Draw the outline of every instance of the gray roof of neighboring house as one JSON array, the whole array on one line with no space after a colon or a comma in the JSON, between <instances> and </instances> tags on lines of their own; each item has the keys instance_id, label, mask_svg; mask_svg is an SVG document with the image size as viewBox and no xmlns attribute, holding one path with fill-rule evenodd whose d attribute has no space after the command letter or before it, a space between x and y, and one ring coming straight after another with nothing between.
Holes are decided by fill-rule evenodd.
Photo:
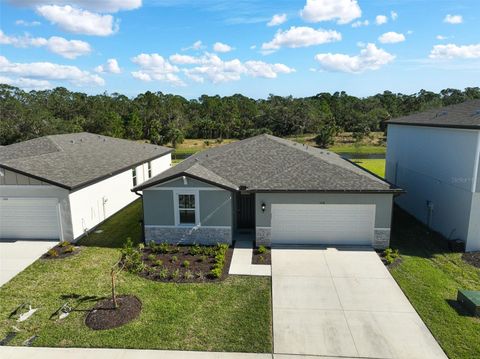
<instances>
[{"instance_id":1,"label":"gray roof of neighboring house","mask_svg":"<svg viewBox=\"0 0 480 359\"><path fill-rule=\"evenodd\" d=\"M84 132L80 133L47 136L5 146L0 149L0 167L12 170L70 190L86 186L150 160L160 157L172 151L170 148L93 134Z\"/></svg>"},{"instance_id":2,"label":"gray roof of neighboring house","mask_svg":"<svg viewBox=\"0 0 480 359\"><path fill-rule=\"evenodd\" d=\"M402 191L350 162L331 152L268 135L261 135L247 139L200 152L188 158L182 162L136 187L134 190L138 191L183 175L198 179L231 190L239 190L241 186L246 186L246 190L259 192L268 191L304 191L321 192L325 191L342 192L397 192Z\"/></svg>"},{"instance_id":3,"label":"gray roof of neighboring house","mask_svg":"<svg viewBox=\"0 0 480 359\"><path fill-rule=\"evenodd\" d=\"M480 129L480 99L475 100L470 100L459 104L443 107L439 109L434 109L394 119L387 121L388 124L396 124L439 127L465 128L470 129Z\"/></svg>"}]
</instances>

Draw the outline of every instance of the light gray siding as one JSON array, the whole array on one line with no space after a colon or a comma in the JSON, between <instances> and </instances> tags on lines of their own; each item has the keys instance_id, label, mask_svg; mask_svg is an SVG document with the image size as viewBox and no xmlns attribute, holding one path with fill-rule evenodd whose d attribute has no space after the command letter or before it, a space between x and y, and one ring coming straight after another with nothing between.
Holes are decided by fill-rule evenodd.
<instances>
[{"instance_id":1,"label":"light gray siding","mask_svg":"<svg viewBox=\"0 0 480 359\"><path fill-rule=\"evenodd\" d=\"M2 169L3 173L3 176L0 176L0 185L49 185L46 183L38 180L18 173L6 169Z\"/></svg>"},{"instance_id":2,"label":"light gray siding","mask_svg":"<svg viewBox=\"0 0 480 359\"><path fill-rule=\"evenodd\" d=\"M480 251L480 193L474 193L473 195L470 216L470 220L468 237L466 249L468 251Z\"/></svg>"},{"instance_id":3,"label":"light gray siding","mask_svg":"<svg viewBox=\"0 0 480 359\"><path fill-rule=\"evenodd\" d=\"M232 223L232 196L231 192L225 191L213 191L209 190L205 191L199 190L200 202L200 221L202 226L227 226L231 227Z\"/></svg>"},{"instance_id":4,"label":"light gray siding","mask_svg":"<svg viewBox=\"0 0 480 359\"><path fill-rule=\"evenodd\" d=\"M372 204L376 205L375 218L375 228L390 228L391 224L393 194L364 194L308 193L257 193L255 201L256 223L257 227L271 227L271 212L272 204ZM266 205L265 212L262 212L261 207L263 201Z\"/></svg>"},{"instance_id":5,"label":"light gray siding","mask_svg":"<svg viewBox=\"0 0 480 359\"><path fill-rule=\"evenodd\" d=\"M173 190L145 190L143 193L144 219L145 225L167 225L174 226L174 211Z\"/></svg>"},{"instance_id":6,"label":"light gray siding","mask_svg":"<svg viewBox=\"0 0 480 359\"><path fill-rule=\"evenodd\" d=\"M389 125L388 129L386 178L405 190L407 194L397 197L396 203L432 229L439 232L448 239L461 239L467 242L467 249L471 222L472 200L478 181L479 131L475 130L396 125Z\"/></svg>"}]
</instances>

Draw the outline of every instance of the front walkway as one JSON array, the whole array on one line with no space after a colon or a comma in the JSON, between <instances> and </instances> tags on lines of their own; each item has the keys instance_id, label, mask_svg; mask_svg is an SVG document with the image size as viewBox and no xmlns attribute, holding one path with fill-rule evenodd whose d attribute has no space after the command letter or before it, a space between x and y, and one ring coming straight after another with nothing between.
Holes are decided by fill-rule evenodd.
<instances>
[{"instance_id":1,"label":"front walkway","mask_svg":"<svg viewBox=\"0 0 480 359\"><path fill-rule=\"evenodd\" d=\"M272 249L272 289L274 353L279 354L313 355L349 358L404 359L448 359L395 281L374 251L370 249L352 248L327 248L290 247Z\"/></svg>"},{"instance_id":2,"label":"front walkway","mask_svg":"<svg viewBox=\"0 0 480 359\"><path fill-rule=\"evenodd\" d=\"M252 264L253 244L253 240L236 240L232 258L229 270L229 274L238 275L271 276L271 265L256 265Z\"/></svg>"},{"instance_id":3,"label":"front walkway","mask_svg":"<svg viewBox=\"0 0 480 359\"><path fill-rule=\"evenodd\" d=\"M6 283L27 267L38 259L38 258L58 243L54 241L20 241L0 241L0 286Z\"/></svg>"}]
</instances>

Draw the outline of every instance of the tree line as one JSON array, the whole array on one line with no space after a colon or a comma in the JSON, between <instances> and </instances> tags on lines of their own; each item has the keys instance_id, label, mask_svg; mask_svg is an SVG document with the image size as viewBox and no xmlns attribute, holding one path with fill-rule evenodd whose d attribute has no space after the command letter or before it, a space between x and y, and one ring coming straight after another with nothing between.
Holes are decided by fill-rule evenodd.
<instances>
[{"instance_id":1,"label":"tree line","mask_svg":"<svg viewBox=\"0 0 480 359\"><path fill-rule=\"evenodd\" d=\"M447 88L437 93L424 90L409 95L387 91L371 96L360 98L349 95L345 92L322 93L309 97L299 98L271 95L266 99L254 99L238 94L223 97L203 95L197 99L189 100L181 96L148 91L133 98L117 93L93 95L71 91L62 87L49 90L27 92L19 88L7 85L0 85L0 146L52 134L87 131L93 133L134 140L146 139L156 144L178 144L185 138L218 139L229 138L244 138L265 132L279 136L300 135L306 133L318 134L317 138L319 145L328 145L333 135L339 131L353 132L358 139L372 131L384 131L386 120L420 111L480 98L480 87L470 87L463 90Z\"/></svg>"}]
</instances>

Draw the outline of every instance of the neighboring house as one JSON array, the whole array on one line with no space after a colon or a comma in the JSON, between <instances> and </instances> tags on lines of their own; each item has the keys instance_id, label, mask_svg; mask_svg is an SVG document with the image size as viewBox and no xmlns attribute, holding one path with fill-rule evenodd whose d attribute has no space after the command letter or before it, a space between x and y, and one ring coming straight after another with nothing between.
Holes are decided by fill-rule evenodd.
<instances>
[{"instance_id":1,"label":"neighboring house","mask_svg":"<svg viewBox=\"0 0 480 359\"><path fill-rule=\"evenodd\" d=\"M73 241L85 234L108 217L138 198L135 194L131 192L131 188L168 169L171 164L171 149L163 147L87 133L69 134L47 136L2 147L0 151L0 239L55 239Z\"/></svg>"},{"instance_id":2,"label":"neighboring house","mask_svg":"<svg viewBox=\"0 0 480 359\"><path fill-rule=\"evenodd\" d=\"M386 176L387 180L405 189L407 193L397 199L397 204L431 228L449 239L460 239L466 242L466 251L480 250L480 171L479 167L480 145L480 99L395 119L388 121L388 142Z\"/></svg>"},{"instance_id":3,"label":"neighboring house","mask_svg":"<svg viewBox=\"0 0 480 359\"><path fill-rule=\"evenodd\" d=\"M198 153L159 175L138 186L133 191L143 191L145 234L145 241L185 243L204 243L211 244L219 242L231 243L236 232L250 232L255 236L257 244L314 244L337 245L367 245L382 248L389 246L393 196L402 191L333 153L268 135L261 135Z\"/></svg>"}]
</instances>

